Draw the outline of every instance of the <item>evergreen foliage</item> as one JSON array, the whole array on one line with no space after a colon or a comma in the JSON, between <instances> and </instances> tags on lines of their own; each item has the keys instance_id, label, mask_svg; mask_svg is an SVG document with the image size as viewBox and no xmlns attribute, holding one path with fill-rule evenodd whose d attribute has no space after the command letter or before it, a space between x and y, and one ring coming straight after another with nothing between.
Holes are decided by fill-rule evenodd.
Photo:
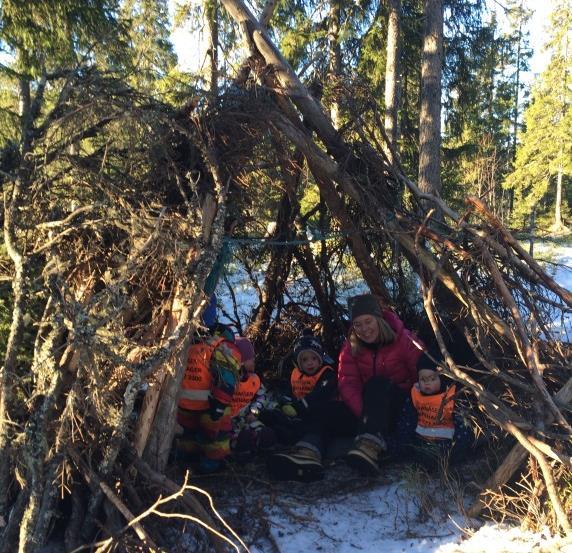
<instances>
[{"instance_id":1,"label":"evergreen foliage","mask_svg":"<svg viewBox=\"0 0 572 553\"><path fill-rule=\"evenodd\" d=\"M572 90L570 86L572 67L572 9L569 2L559 2L552 16L550 28L550 36L546 46L551 55L549 65L533 86L531 103L524 115L525 128L520 137L514 170L505 180L504 187L514 190L516 201L514 216L517 225L524 225L536 210L539 216L547 216L553 224L556 195L555 190L559 177L565 190L572 176ZM566 194L562 199L566 203ZM558 232L563 229L555 228Z\"/></svg>"}]
</instances>

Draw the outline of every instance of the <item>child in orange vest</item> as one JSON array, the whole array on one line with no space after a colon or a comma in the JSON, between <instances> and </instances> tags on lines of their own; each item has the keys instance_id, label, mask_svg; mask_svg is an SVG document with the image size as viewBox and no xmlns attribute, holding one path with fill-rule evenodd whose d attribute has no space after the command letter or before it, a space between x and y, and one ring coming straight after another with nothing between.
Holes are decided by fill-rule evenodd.
<instances>
[{"instance_id":1,"label":"child in orange vest","mask_svg":"<svg viewBox=\"0 0 572 553\"><path fill-rule=\"evenodd\" d=\"M292 423L291 429L295 444L294 449L272 455L268 462L268 468L274 477L282 479L290 479L293 468L292 457L296 455L301 451L307 452L308 458L305 468L310 480L323 471L320 463L316 463L315 458L321 457L320 446L324 438L319 431L325 405L335 398L337 389L337 376L335 370L324 362L325 353L320 342L310 329L305 329L294 349L295 365L290 378L291 390L293 399L281 406L281 414L286 416ZM280 435L281 431L278 426L276 432Z\"/></svg>"},{"instance_id":2,"label":"child in orange vest","mask_svg":"<svg viewBox=\"0 0 572 553\"><path fill-rule=\"evenodd\" d=\"M310 329L304 329L303 333L294 348L295 365L290 377L290 383L293 400L283 405L281 409L283 413L292 418L306 418L321 407L324 403L330 401L335 394L337 384L336 373L330 365L324 363L324 353L322 345L319 340Z\"/></svg>"},{"instance_id":3,"label":"child in orange vest","mask_svg":"<svg viewBox=\"0 0 572 553\"><path fill-rule=\"evenodd\" d=\"M461 418L455 410L455 395L458 387L440 375L438 366L425 352L417 362L418 382L412 387L410 401L404 407L404 421L409 420L409 425L410 438L402 441L410 443L414 458L430 468L434 468L442 459L447 458L450 463L456 463L463 459L473 441L473 434L470 428L466 426ZM439 358L438 354L434 353L432 357ZM413 414L407 417L407 411Z\"/></svg>"},{"instance_id":4,"label":"child in orange vest","mask_svg":"<svg viewBox=\"0 0 572 553\"><path fill-rule=\"evenodd\" d=\"M273 446L276 441L274 431L262 423L258 418L260 411L270 406L267 392L259 377L255 372L255 353L253 345L246 337L236 337L235 343L240 351L242 360L240 377L231 404L232 425L231 448L238 461L246 461L258 451L262 451Z\"/></svg>"},{"instance_id":5,"label":"child in orange vest","mask_svg":"<svg viewBox=\"0 0 572 553\"><path fill-rule=\"evenodd\" d=\"M183 434L177 440L177 452L192 456L196 454L199 458L198 470L202 473L210 473L219 470L223 461L230 453L231 410L230 406L237 383L241 361L240 352L234 343L234 336L231 330L223 325L216 325L212 335L190 346L187 361L187 366L181 385L178 404L177 421L183 429Z\"/></svg>"}]
</instances>

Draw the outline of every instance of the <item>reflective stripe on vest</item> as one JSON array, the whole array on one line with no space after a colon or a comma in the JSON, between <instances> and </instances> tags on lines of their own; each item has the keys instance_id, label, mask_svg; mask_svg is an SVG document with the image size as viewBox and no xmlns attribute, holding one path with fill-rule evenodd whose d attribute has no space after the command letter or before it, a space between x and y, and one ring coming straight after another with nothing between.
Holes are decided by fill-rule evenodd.
<instances>
[{"instance_id":1,"label":"reflective stripe on vest","mask_svg":"<svg viewBox=\"0 0 572 553\"><path fill-rule=\"evenodd\" d=\"M212 379L210 371L210 361L212 354L216 347L224 341L224 338L220 338L210 343L206 342L202 342L192 345L189 349L187 360L187 367L181 385L178 406L184 409L191 410L203 410L209 407L208 397L210 392Z\"/></svg>"},{"instance_id":2,"label":"reflective stripe on vest","mask_svg":"<svg viewBox=\"0 0 572 553\"><path fill-rule=\"evenodd\" d=\"M179 398L180 398L179 405L184 407L181 402L181 400L208 400L208 395L209 397L210 390L196 390L182 389Z\"/></svg>"},{"instance_id":3,"label":"reflective stripe on vest","mask_svg":"<svg viewBox=\"0 0 572 553\"><path fill-rule=\"evenodd\" d=\"M298 399L302 399L312 391L322 375L327 369L333 370L331 366L325 365L314 375L308 375L304 373L297 367L295 367L291 374L291 386L293 395Z\"/></svg>"},{"instance_id":4,"label":"reflective stripe on vest","mask_svg":"<svg viewBox=\"0 0 572 553\"><path fill-rule=\"evenodd\" d=\"M241 410L243 408L250 403L260 388L261 384L260 377L252 372L245 381L239 381L231 402L231 416L236 416Z\"/></svg>"},{"instance_id":5,"label":"reflective stripe on vest","mask_svg":"<svg viewBox=\"0 0 572 553\"><path fill-rule=\"evenodd\" d=\"M418 415L418 424L416 430L417 434L426 439L452 439L454 432L454 421L453 416L454 402L453 398L457 387L452 385L444 392L432 395L424 395L420 392L418 383L416 383L411 390L411 398ZM442 413L438 421L439 411Z\"/></svg>"},{"instance_id":6,"label":"reflective stripe on vest","mask_svg":"<svg viewBox=\"0 0 572 553\"><path fill-rule=\"evenodd\" d=\"M416 429L416 433L422 437L430 440L435 439L452 439L454 434L454 428L436 427L426 427L418 425Z\"/></svg>"}]
</instances>

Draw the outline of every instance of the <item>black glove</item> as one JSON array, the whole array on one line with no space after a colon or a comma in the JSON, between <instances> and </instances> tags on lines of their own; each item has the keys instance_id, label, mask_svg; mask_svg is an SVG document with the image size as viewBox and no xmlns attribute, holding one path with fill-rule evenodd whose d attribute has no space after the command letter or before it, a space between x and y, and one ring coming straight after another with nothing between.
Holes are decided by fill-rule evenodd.
<instances>
[{"instance_id":1,"label":"black glove","mask_svg":"<svg viewBox=\"0 0 572 553\"><path fill-rule=\"evenodd\" d=\"M211 419L215 421L219 420L224 414L225 410L227 406L212 396L209 396L209 408L208 412Z\"/></svg>"}]
</instances>

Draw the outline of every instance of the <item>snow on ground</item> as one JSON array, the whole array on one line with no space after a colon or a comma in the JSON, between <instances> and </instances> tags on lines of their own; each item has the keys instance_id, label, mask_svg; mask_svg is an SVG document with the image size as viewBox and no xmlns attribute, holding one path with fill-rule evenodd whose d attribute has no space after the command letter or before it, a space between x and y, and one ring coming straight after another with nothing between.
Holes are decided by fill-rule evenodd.
<instances>
[{"instance_id":1,"label":"snow on ground","mask_svg":"<svg viewBox=\"0 0 572 553\"><path fill-rule=\"evenodd\" d=\"M555 267L551 270L548 270L549 274L563 287L569 290L572 290L572 245L560 246L554 249L555 262L560 265Z\"/></svg>"},{"instance_id":2,"label":"snow on ground","mask_svg":"<svg viewBox=\"0 0 572 553\"><path fill-rule=\"evenodd\" d=\"M270 481L262 460L258 459L245 466L236 465L229 472L202 484L216 499L217 508L248 545L250 553L360 553L572 553L572 539L565 543L545 532L524 531L512 525L502 525L468 520L459 513L474 501L474 494L466 483L455 485L453 480L445 482L405 463L394 462L385 465L381 475L375 478L366 479L356 474L339 458L329 461L323 481L308 483ZM482 480L488 462L478 457L459 468L463 481Z\"/></svg>"},{"instance_id":3,"label":"snow on ground","mask_svg":"<svg viewBox=\"0 0 572 553\"><path fill-rule=\"evenodd\" d=\"M288 497L288 492L283 492L280 501L272 506L267 514L274 545L257 544L250 547L251 553L298 553L302 552L341 553L369 552L398 553L510 553L553 552L572 553L572 542L563 545L548 533L528 532L513 526L487 524L476 530L463 532L470 525L458 512L448 490L443 490L440 481L433 479L415 487L408 481L376 485L369 489L316 500L313 496L303 500L300 492L294 497ZM303 486L320 488L320 482Z\"/></svg>"},{"instance_id":4,"label":"snow on ground","mask_svg":"<svg viewBox=\"0 0 572 553\"><path fill-rule=\"evenodd\" d=\"M546 271L559 285L572 292L572 245L555 245L544 241L534 245L534 255L536 260L541 261ZM554 317L549 327L551 331L551 338L568 342L572 342L572 312L569 311L564 315L560 312L555 313Z\"/></svg>"},{"instance_id":5,"label":"snow on ground","mask_svg":"<svg viewBox=\"0 0 572 553\"><path fill-rule=\"evenodd\" d=\"M541 552L546 553L572 553L572 545L570 541L566 541L551 537L549 533L523 531L516 527L487 524L469 538L459 544L447 544L436 549L436 553L525 553Z\"/></svg>"},{"instance_id":6,"label":"snow on ground","mask_svg":"<svg viewBox=\"0 0 572 553\"><path fill-rule=\"evenodd\" d=\"M370 491L338 497L334 503L327 499L318 502L314 505L296 508L292 511L309 523L302 525L290 522L290 526L284 524L283 512L276 508L271 517L274 537L282 553L296 553L302 551L316 551L329 552L382 551L389 553L405 551L418 552L434 551L442 544L456 540L459 532L453 523L444 519L441 512L424 522L419 522L420 509L413 492L401 483L397 483L379 487Z\"/></svg>"}]
</instances>

